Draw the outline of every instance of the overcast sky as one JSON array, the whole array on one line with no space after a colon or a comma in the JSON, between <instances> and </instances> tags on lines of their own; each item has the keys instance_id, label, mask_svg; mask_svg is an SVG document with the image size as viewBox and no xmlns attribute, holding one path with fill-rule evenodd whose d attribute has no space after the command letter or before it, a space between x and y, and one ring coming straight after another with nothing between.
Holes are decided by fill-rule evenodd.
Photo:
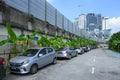
<instances>
[{"instance_id":1,"label":"overcast sky","mask_svg":"<svg viewBox=\"0 0 120 80\"><path fill-rule=\"evenodd\" d=\"M107 28L111 28L112 29L112 33L114 33L120 31L120 0L46 0L52 5L66 17L73 22L75 18L79 16L79 15L83 13L84 14L90 13L94 13L99 14L99 13L103 16L105 16L109 18L107 21Z\"/></svg>"}]
</instances>

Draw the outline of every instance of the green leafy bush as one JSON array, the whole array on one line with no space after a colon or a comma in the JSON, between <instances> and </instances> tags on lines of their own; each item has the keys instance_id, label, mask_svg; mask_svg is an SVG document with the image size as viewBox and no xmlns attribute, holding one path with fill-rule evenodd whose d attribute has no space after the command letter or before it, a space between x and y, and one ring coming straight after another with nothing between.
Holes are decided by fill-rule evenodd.
<instances>
[{"instance_id":1,"label":"green leafy bush","mask_svg":"<svg viewBox=\"0 0 120 80\"><path fill-rule=\"evenodd\" d=\"M120 51L120 32L115 33L113 34L108 42L109 46L109 49L116 51Z\"/></svg>"}]
</instances>

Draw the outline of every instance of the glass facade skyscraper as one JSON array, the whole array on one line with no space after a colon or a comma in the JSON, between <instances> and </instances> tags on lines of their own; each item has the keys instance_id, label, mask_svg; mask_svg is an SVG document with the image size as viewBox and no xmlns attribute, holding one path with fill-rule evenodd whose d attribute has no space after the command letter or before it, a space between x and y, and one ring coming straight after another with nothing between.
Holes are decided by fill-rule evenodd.
<instances>
[{"instance_id":1,"label":"glass facade skyscraper","mask_svg":"<svg viewBox=\"0 0 120 80\"><path fill-rule=\"evenodd\" d=\"M102 19L101 14L89 13L86 15L86 28L90 31L94 31L94 29L97 29L102 30Z\"/></svg>"}]
</instances>

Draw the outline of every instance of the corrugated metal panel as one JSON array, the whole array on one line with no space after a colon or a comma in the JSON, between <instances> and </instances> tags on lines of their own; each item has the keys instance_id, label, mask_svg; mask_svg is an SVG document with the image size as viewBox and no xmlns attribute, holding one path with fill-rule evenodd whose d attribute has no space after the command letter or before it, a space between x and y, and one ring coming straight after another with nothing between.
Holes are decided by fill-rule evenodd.
<instances>
[{"instance_id":1,"label":"corrugated metal panel","mask_svg":"<svg viewBox=\"0 0 120 80\"><path fill-rule=\"evenodd\" d=\"M35 17L44 21L45 19L45 0L30 0L30 14L31 14Z\"/></svg>"},{"instance_id":2,"label":"corrugated metal panel","mask_svg":"<svg viewBox=\"0 0 120 80\"><path fill-rule=\"evenodd\" d=\"M26 13L28 13L28 12L34 16L35 17L42 20L45 20L45 0L35 0L37 1L33 0L5 0L6 4L10 5L10 6L15 8ZM29 5L29 9L28 7ZM28 1L29 1L29 2L28 3Z\"/></svg>"},{"instance_id":3,"label":"corrugated metal panel","mask_svg":"<svg viewBox=\"0 0 120 80\"><path fill-rule=\"evenodd\" d=\"M73 22L69 21L69 32L73 33L72 32L72 23Z\"/></svg>"},{"instance_id":4,"label":"corrugated metal panel","mask_svg":"<svg viewBox=\"0 0 120 80\"><path fill-rule=\"evenodd\" d=\"M64 30L69 31L68 28L68 19L64 17Z\"/></svg>"},{"instance_id":5,"label":"corrugated metal panel","mask_svg":"<svg viewBox=\"0 0 120 80\"><path fill-rule=\"evenodd\" d=\"M69 26L69 32L72 33L71 30L71 26Z\"/></svg>"},{"instance_id":6,"label":"corrugated metal panel","mask_svg":"<svg viewBox=\"0 0 120 80\"><path fill-rule=\"evenodd\" d=\"M73 28L73 33L75 34L76 27L74 25Z\"/></svg>"},{"instance_id":7,"label":"corrugated metal panel","mask_svg":"<svg viewBox=\"0 0 120 80\"><path fill-rule=\"evenodd\" d=\"M68 30L70 33L70 28L71 28L69 19L68 22Z\"/></svg>"},{"instance_id":8,"label":"corrugated metal panel","mask_svg":"<svg viewBox=\"0 0 120 80\"><path fill-rule=\"evenodd\" d=\"M65 16L63 20L63 18L64 14L63 16L60 12L57 11L56 13L56 9L50 4L44 0L5 0L6 4L10 5L10 6L15 8L26 13L28 13L28 12L34 16L35 17L39 19L44 21L45 19L45 14L46 16L46 22L47 20L50 24L55 25L59 26L58 27L63 29L63 28L67 31L74 32L76 31L73 31L71 27L72 27L72 23L73 22L69 21ZM28 7L29 5L29 9ZM46 13L44 12L46 11ZM56 20L57 18L57 22ZM45 9L46 7L46 10Z\"/></svg>"},{"instance_id":9,"label":"corrugated metal panel","mask_svg":"<svg viewBox=\"0 0 120 80\"><path fill-rule=\"evenodd\" d=\"M77 27L76 30L76 35L79 35L79 27Z\"/></svg>"},{"instance_id":10,"label":"corrugated metal panel","mask_svg":"<svg viewBox=\"0 0 120 80\"><path fill-rule=\"evenodd\" d=\"M69 20L67 18L67 30L69 33Z\"/></svg>"},{"instance_id":11,"label":"corrugated metal panel","mask_svg":"<svg viewBox=\"0 0 120 80\"><path fill-rule=\"evenodd\" d=\"M77 35L79 35L79 27L77 27Z\"/></svg>"},{"instance_id":12,"label":"corrugated metal panel","mask_svg":"<svg viewBox=\"0 0 120 80\"><path fill-rule=\"evenodd\" d=\"M76 33L75 33L77 36L78 32L78 27L76 27Z\"/></svg>"},{"instance_id":13,"label":"corrugated metal panel","mask_svg":"<svg viewBox=\"0 0 120 80\"><path fill-rule=\"evenodd\" d=\"M68 30L70 33L70 27L71 29L70 24L70 20L68 20Z\"/></svg>"},{"instance_id":14,"label":"corrugated metal panel","mask_svg":"<svg viewBox=\"0 0 120 80\"><path fill-rule=\"evenodd\" d=\"M71 30L72 28L71 33L73 33L73 22L71 28Z\"/></svg>"},{"instance_id":15,"label":"corrugated metal panel","mask_svg":"<svg viewBox=\"0 0 120 80\"><path fill-rule=\"evenodd\" d=\"M52 5L47 2L47 20L50 24L55 25L55 10L56 10Z\"/></svg>"},{"instance_id":16,"label":"corrugated metal panel","mask_svg":"<svg viewBox=\"0 0 120 80\"><path fill-rule=\"evenodd\" d=\"M62 29L63 29L62 24L62 19L63 15L58 11L57 12L57 26Z\"/></svg>"},{"instance_id":17,"label":"corrugated metal panel","mask_svg":"<svg viewBox=\"0 0 120 80\"><path fill-rule=\"evenodd\" d=\"M10 5L10 6L15 8L26 13L28 13L28 0L3 0L7 3L6 4Z\"/></svg>"}]
</instances>

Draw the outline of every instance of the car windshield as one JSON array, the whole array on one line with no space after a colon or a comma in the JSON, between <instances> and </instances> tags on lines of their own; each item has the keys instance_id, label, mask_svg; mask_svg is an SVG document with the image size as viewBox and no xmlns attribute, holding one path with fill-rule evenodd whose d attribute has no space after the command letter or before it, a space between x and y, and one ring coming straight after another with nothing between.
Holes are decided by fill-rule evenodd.
<instances>
[{"instance_id":1,"label":"car windshield","mask_svg":"<svg viewBox=\"0 0 120 80\"><path fill-rule=\"evenodd\" d=\"M29 49L27 50L22 54L19 56L26 56L31 57L35 55L38 51L40 49Z\"/></svg>"}]
</instances>

